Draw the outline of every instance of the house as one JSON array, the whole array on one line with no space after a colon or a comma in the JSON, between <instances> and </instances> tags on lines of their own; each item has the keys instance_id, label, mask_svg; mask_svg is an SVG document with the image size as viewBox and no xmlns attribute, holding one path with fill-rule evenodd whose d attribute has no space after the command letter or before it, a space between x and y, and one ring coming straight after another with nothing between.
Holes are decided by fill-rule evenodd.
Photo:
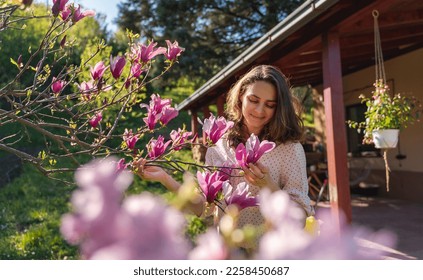
<instances>
[{"instance_id":1,"label":"house","mask_svg":"<svg viewBox=\"0 0 423 280\"><path fill-rule=\"evenodd\" d=\"M375 151L369 151L361 145L356 132L347 128L344 120L362 112L363 108L358 97L362 93L370 94L375 78L374 14L378 12L378 21L387 79L394 92L411 93L423 101L423 0L317 0L306 2L246 50L179 105L178 110L189 110L192 117L192 130L198 130L197 116L209 114L211 106L216 106L218 115L223 115L226 92L237 79L255 65L262 64L270 64L278 66L290 80L292 86L312 86L315 103L315 115L316 137L325 144L328 167L332 209L343 211L351 220L350 192L350 171L359 166L372 167L368 180L381 185L385 186L385 174L383 160ZM423 139L423 128L421 122L410 126L401 132L399 149L393 150L388 153L391 171L391 187L388 193L381 187L381 195L423 202L423 149L419 146Z\"/></svg>"}]
</instances>

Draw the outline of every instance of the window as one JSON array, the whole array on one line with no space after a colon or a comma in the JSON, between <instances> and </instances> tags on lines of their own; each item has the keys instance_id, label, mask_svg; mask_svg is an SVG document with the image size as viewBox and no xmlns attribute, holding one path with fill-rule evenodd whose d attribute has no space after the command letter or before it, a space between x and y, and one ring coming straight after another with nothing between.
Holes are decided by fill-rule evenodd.
<instances>
[{"instance_id":1,"label":"window","mask_svg":"<svg viewBox=\"0 0 423 280\"><path fill-rule=\"evenodd\" d=\"M352 153L352 156L362 156L364 152L377 152L377 155L379 155L379 150L375 148L373 144L363 144L362 142L364 134L362 130L359 134L357 129L350 128L348 125L346 125L347 129L348 153ZM353 120L359 122L365 121L365 113L367 109L366 104L359 104L351 105L346 107L346 120Z\"/></svg>"}]
</instances>

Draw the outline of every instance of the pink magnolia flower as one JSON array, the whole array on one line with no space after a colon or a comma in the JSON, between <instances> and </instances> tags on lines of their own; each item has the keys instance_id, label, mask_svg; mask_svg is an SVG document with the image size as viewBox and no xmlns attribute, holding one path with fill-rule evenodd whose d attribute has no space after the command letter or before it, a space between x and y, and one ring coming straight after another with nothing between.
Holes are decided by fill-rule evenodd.
<instances>
[{"instance_id":1,"label":"pink magnolia flower","mask_svg":"<svg viewBox=\"0 0 423 280\"><path fill-rule=\"evenodd\" d=\"M168 124L170 120L171 120L178 116L178 110L177 110L174 108L169 106L165 106L162 110L160 118L160 122L164 125Z\"/></svg>"},{"instance_id":2,"label":"pink magnolia flower","mask_svg":"<svg viewBox=\"0 0 423 280\"><path fill-rule=\"evenodd\" d=\"M172 146L174 150L181 150L184 144L191 141L188 141L188 136L189 138L192 134L192 132L190 132L184 131L179 128L178 127L178 131L174 130L171 131L170 136L172 140Z\"/></svg>"},{"instance_id":3,"label":"pink magnolia flower","mask_svg":"<svg viewBox=\"0 0 423 280\"><path fill-rule=\"evenodd\" d=\"M90 82L83 82L80 84L78 86L80 93L81 93L84 100L90 100L92 97L91 93L95 90L95 85L94 87L93 81L88 81Z\"/></svg>"},{"instance_id":4,"label":"pink magnolia flower","mask_svg":"<svg viewBox=\"0 0 423 280\"><path fill-rule=\"evenodd\" d=\"M147 114L147 117L143 118L143 120L146 124L149 129L149 130L153 130L155 126L159 120L161 116L161 113L158 113L154 111L150 110L149 110Z\"/></svg>"},{"instance_id":5,"label":"pink magnolia flower","mask_svg":"<svg viewBox=\"0 0 423 280\"><path fill-rule=\"evenodd\" d=\"M301 223L303 223L305 212L298 207L294 207L294 205L289 196L285 191L281 191L271 192L267 189L263 189L258 196L260 208L260 211L267 222L275 228L279 227L284 225L284 222L295 224L301 228Z\"/></svg>"},{"instance_id":6,"label":"pink magnolia flower","mask_svg":"<svg viewBox=\"0 0 423 280\"><path fill-rule=\"evenodd\" d=\"M89 259L118 259L159 260L163 259L170 260L186 259L191 248L190 244L184 235L185 223L185 219L182 213L173 208L168 206L160 197L156 197L146 191L140 195L132 196L124 200L123 204L120 211L121 214L119 228L113 227L108 230L120 231L120 238L113 241L114 242L95 251Z\"/></svg>"},{"instance_id":7,"label":"pink magnolia flower","mask_svg":"<svg viewBox=\"0 0 423 280\"><path fill-rule=\"evenodd\" d=\"M211 141L215 145L219 139L226 133L226 131L230 129L234 124L232 121L226 121L225 117L220 117L216 119L212 113L209 118L204 120L203 131L206 135L207 139Z\"/></svg>"},{"instance_id":8,"label":"pink magnolia flower","mask_svg":"<svg viewBox=\"0 0 423 280\"><path fill-rule=\"evenodd\" d=\"M128 164L125 163L125 159L123 158L121 158L117 163L117 171L119 172L125 170L127 168Z\"/></svg>"},{"instance_id":9,"label":"pink magnolia flower","mask_svg":"<svg viewBox=\"0 0 423 280\"><path fill-rule=\"evenodd\" d=\"M256 206L258 205L258 201L256 197L252 197L250 192L249 191L249 186L247 183L243 182L237 185L238 186L234 189L231 184L227 181L226 180L223 184L222 189L223 189L224 199L227 205L229 205L233 204L237 206L239 210L241 210L248 207Z\"/></svg>"},{"instance_id":10,"label":"pink magnolia flower","mask_svg":"<svg viewBox=\"0 0 423 280\"><path fill-rule=\"evenodd\" d=\"M143 69L141 64L140 63L134 62L132 65L130 70L131 74L132 77L139 78L141 74L146 70L144 69Z\"/></svg>"},{"instance_id":11,"label":"pink magnolia flower","mask_svg":"<svg viewBox=\"0 0 423 280\"><path fill-rule=\"evenodd\" d=\"M297 259L340 260L367 259L380 259L383 252L380 248L392 247L395 242L394 236L390 233L383 230L376 232L372 232L358 228L350 227L341 221L341 229L330 213L320 212L318 216L322 221L320 233L317 237L309 234L302 228L303 220L297 221L279 219L279 223L275 229L267 232L260 240L258 259ZM283 214L285 217L290 215ZM290 211L289 207L285 209Z\"/></svg>"},{"instance_id":12,"label":"pink magnolia flower","mask_svg":"<svg viewBox=\"0 0 423 280\"><path fill-rule=\"evenodd\" d=\"M112 75L115 79L118 79L121 75L123 71L126 61L124 57L122 56L118 56L113 59L113 58L114 57L110 56L110 68Z\"/></svg>"},{"instance_id":13,"label":"pink magnolia flower","mask_svg":"<svg viewBox=\"0 0 423 280\"><path fill-rule=\"evenodd\" d=\"M94 252L101 248L109 245L121 238L119 229L120 217L120 201L123 193L132 181L133 175L128 171L116 172L117 164L115 158L110 158L102 160L97 160L90 163L79 168L75 174L75 178L76 182L79 187L72 195L71 200L74 212L67 214L62 217L61 228L61 232L65 239L72 244L82 243L80 247L83 258L90 258Z\"/></svg>"},{"instance_id":14,"label":"pink magnolia flower","mask_svg":"<svg viewBox=\"0 0 423 280\"><path fill-rule=\"evenodd\" d=\"M62 91L62 90L66 84L66 82L62 80L60 80L55 77L53 77L53 82L51 86L51 90L56 94Z\"/></svg>"},{"instance_id":15,"label":"pink magnolia flower","mask_svg":"<svg viewBox=\"0 0 423 280\"><path fill-rule=\"evenodd\" d=\"M171 61L176 60L176 58L186 49L179 47L179 46L177 41L174 41L174 43L172 43L168 40L166 40L167 46L167 52L164 54L167 59Z\"/></svg>"},{"instance_id":16,"label":"pink magnolia flower","mask_svg":"<svg viewBox=\"0 0 423 280\"><path fill-rule=\"evenodd\" d=\"M102 112L98 112L89 120L89 125L90 123L91 127L96 128L102 119Z\"/></svg>"},{"instance_id":17,"label":"pink magnolia flower","mask_svg":"<svg viewBox=\"0 0 423 280\"><path fill-rule=\"evenodd\" d=\"M61 11L60 15L63 21L65 21L70 18L71 15L74 8L73 4L69 5L66 5L64 9Z\"/></svg>"},{"instance_id":18,"label":"pink magnolia flower","mask_svg":"<svg viewBox=\"0 0 423 280\"><path fill-rule=\"evenodd\" d=\"M156 111L157 113L161 113L164 107L169 106L170 106L171 102L171 100L169 99L161 99L160 95L156 94L152 94L151 97L151 99L149 105L150 109Z\"/></svg>"},{"instance_id":19,"label":"pink magnolia flower","mask_svg":"<svg viewBox=\"0 0 423 280\"><path fill-rule=\"evenodd\" d=\"M169 99L161 99L158 94L152 94L151 99L149 105L145 104L141 104L141 107L146 107L148 111L147 113L147 117L143 119L146 124L150 130L153 130L159 119L163 125L166 125L170 120L174 118L178 115L178 111L170 106L171 100Z\"/></svg>"},{"instance_id":20,"label":"pink magnolia flower","mask_svg":"<svg viewBox=\"0 0 423 280\"><path fill-rule=\"evenodd\" d=\"M236 147L235 154L236 158L240 166L247 168L249 163L255 163L261 158L263 154L267 153L274 149L276 145L275 143L264 140L261 143L257 136L251 134L245 145L241 143Z\"/></svg>"},{"instance_id":21,"label":"pink magnolia flower","mask_svg":"<svg viewBox=\"0 0 423 280\"><path fill-rule=\"evenodd\" d=\"M160 198L146 192L123 200L121 205L123 193L131 183L133 177L131 172L124 170L116 173L119 163L113 158L102 160L97 160L79 168L75 175L76 181L79 187L72 195L71 200L74 212L63 216L60 230L65 239L72 244L79 245L83 259L186 259L191 246L184 236L185 220L183 214L169 206Z\"/></svg>"},{"instance_id":22,"label":"pink magnolia flower","mask_svg":"<svg viewBox=\"0 0 423 280\"><path fill-rule=\"evenodd\" d=\"M223 183L223 182L219 176L218 172L215 172L211 173L207 171L206 172L202 172L198 171L197 174L197 179L200 187L207 201L207 202L212 203L216 199L218 192L222 189Z\"/></svg>"},{"instance_id":23,"label":"pink magnolia flower","mask_svg":"<svg viewBox=\"0 0 423 280\"><path fill-rule=\"evenodd\" d=\"M164 139L165 138L161 135L160 135L157 140L153 138L154 139L151 139L147 145L148 155L153 160L158 158L163 155L167 147L171 142L171 140L168 140L165 144Z\"/></svg>"},{"instance_id":24,"label":"pink magnolia flower","mask_svg":"<svg viewBox=\"0 0 423 280\"><path fill-rule=\"evenodd\" d=\"M65 8L65 6L68 1L69 0L53 0L52 12L55 17L57 17L61 11L62 12Z\"/></svg>"},{"instance_id":25,"label":"pink magnolia flower","mask_svg":"<svg viewBox=\"0 0 423 280\"><path fill-rule=\"evenodd\" d=\"M100 61L90 70L91 76L93 80L97 80L101 79L105 72L107 68L104 64L103 61Z\"/></svg>"},{"instance_id":26,"label":"pink magnolia flower","mask_svg":"<svg viewBox=\"0 0 423 280\"><path fill-rule=\"evenodd\" d=\"M92 10L88 10L81 12L81 9L79 4L77 10L76 8L72 16L72 22L75 23L84 18L85 17L90 16L94 16L95 14L96 13Z\"/></svg>"},{"instance_id":27,"label":"pink magnolia flower","mask_svg":"<svg viewBox=\"0 0 423 280\"><path fill-rule=\"evenodd\" d=\"M152 41L148 46L141 44L137 45L137 46L134 50L134 54L136 58L136 61L146 63L158 55L166 53L166 48L160 47L156 48L154 47L158 44Z\"/></svg>"},{"instance_id":28,"label":"pink magnolia flower","mask_svg":"<svg viewBox=\"0 0 423 280\"><path fill-rule=\"evenodd\" d=\"M196 260L223 260L227 259L229 255L229 251L223 239L216 229L208 229L207 232L199 236L197 240L197 246L189 254L189 259Z\"/></svg>"},{"instance_id":29,"label":"pink magnolia flower","mask_svg":"<svg viewBox=\"0 0 423 280\"><path fill-rule=\"evenodd\" d=\"M129 149L133 150L135 147L136 142L139 140L138 136L133 134L132 129L128 131L128 129L125 129L125 131L123 135L123 140L125 141L128 148Z\"/></svg>"}]
</instances>

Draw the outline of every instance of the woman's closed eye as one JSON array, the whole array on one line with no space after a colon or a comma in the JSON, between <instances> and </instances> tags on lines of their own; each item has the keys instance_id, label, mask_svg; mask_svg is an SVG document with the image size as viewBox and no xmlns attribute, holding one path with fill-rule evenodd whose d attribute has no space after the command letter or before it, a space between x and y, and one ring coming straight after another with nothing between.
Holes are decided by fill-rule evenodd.
<instances>
[{"instance_id":1,"label":"woman's closed eye","mask_svg":"<svg viewBox=\"0 0 423 280\"><path fill-rule=\"evenodd\" d=\"M276 103L274 102L267 102L266 101L265 106L270 109L275 109L276 107ZM260 100L255 98L248 98L248 101L252 103L253 104L259 104L260 102Z\"/></svg>"},{"instance_id":2,"label":"woman's closed eye","mask_svg":"<svg viewBox=\"0 0 423 280\"><path fill-rule=\"evenodd\" d=\"M259 100L255 99L248 98L250 99L248 99L249 101L250 102L254 104L258 104L259 102Z\"/></svg>"}]
</instances>

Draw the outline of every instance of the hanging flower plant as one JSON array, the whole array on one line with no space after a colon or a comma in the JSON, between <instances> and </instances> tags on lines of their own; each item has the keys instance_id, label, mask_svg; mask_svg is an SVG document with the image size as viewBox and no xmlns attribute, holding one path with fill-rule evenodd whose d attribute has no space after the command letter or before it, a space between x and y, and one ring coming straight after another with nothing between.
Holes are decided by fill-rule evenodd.
<instances>
[{"instance_id":1,"label":"hanging flower plant","mask_svg":"<svg viewBox=\"0 0 423 280\"><path fill-rule=\"evenodd\" d=\"M378 79L374 84L375 89L370 98L360 95L359 98L367 105L367 109L364 122L359 122L348 120L347 122L350 127L357 129L359 133L364 130L363 144L369 144L374 143L377 148L382 148L385 165L386 175L386 181L387 191L389 191L389 174L390 170L387 157L387 149L396 147L398 140L398 136L399 130L406 127L415 121L419 121L419 118L422 111L422 106L418 99L413 96L408 96L397 94L391 96L388 85L382 79ZM393 136L390 135L384 138L387 132L394 133Z\"/></svg>"},{"instance_id":2,"label":"hanging flower plant","mask_svg":"<svg viewBox=\"0 0 423 280\"><path fill-rule=\"evenodd\" d=\"M374 142L373 136L374 132L386 129L399 129L404 128L408 125L419 119L422 109L420 102L413 96L407 96L399 94L400 93L391 96L388 85L381 79L374 83L375 90L372 92L372 96L368 98L363 95L359 96L363 103L365 103L367 107L367 111L365 113L365 121L360 123L350 120L347 121L349 126L359 130L360 133L363 128L364 130L364 135L363 144L370 144Z\"/></svg>"}]
</instances>

